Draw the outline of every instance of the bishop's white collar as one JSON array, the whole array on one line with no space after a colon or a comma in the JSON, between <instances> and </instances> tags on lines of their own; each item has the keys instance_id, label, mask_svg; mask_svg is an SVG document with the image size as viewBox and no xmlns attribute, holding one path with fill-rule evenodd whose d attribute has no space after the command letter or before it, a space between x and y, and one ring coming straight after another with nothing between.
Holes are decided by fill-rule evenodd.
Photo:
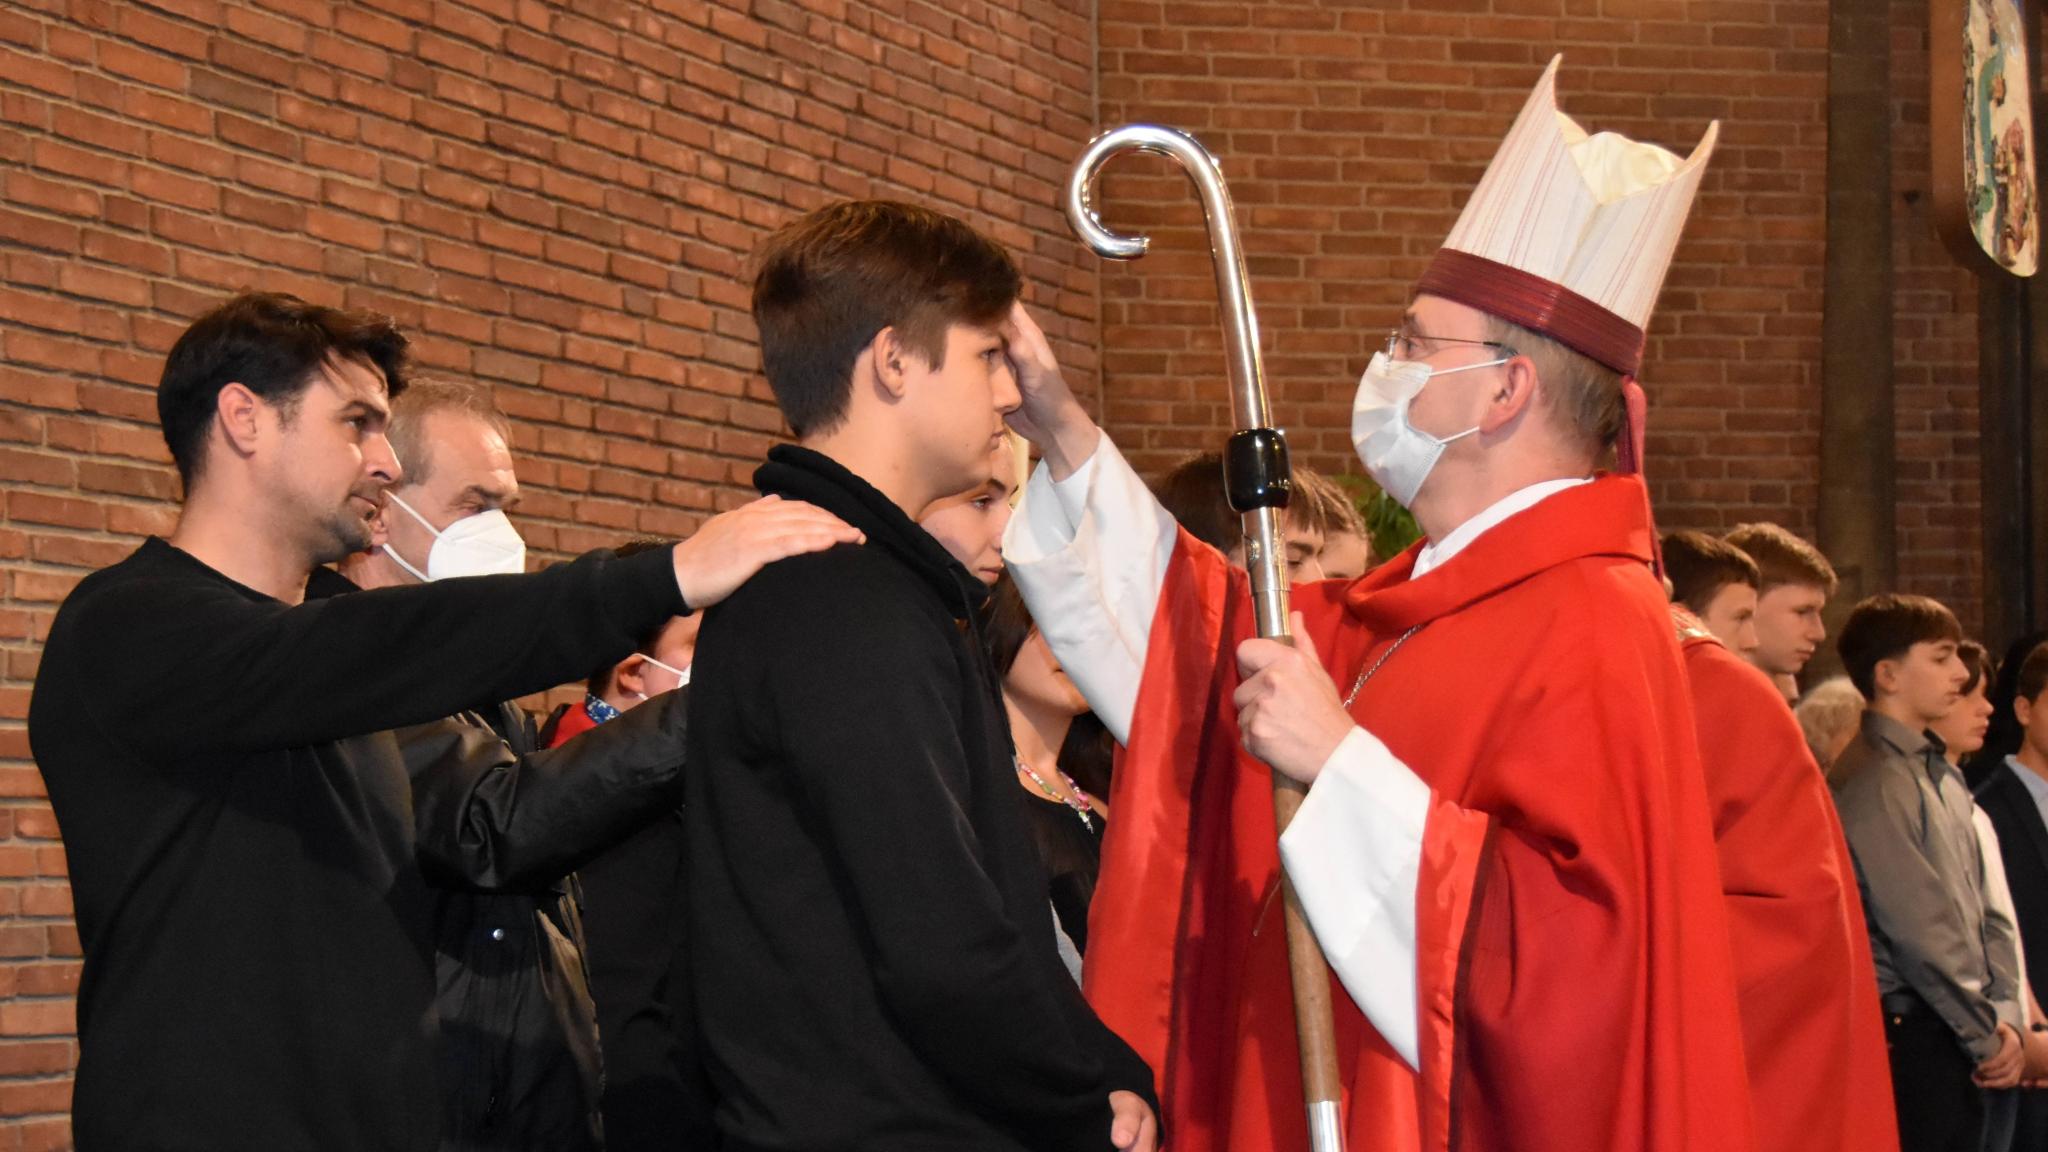
<instances>
[{"instance_id":1,"label":"bishop's white collar","mask_svg":"<svg viewBox=\"0 0 2048 1152\"><path fill-rule=\"evenodd\" d=\"M1410 579L1419 578L1448 561L1489 530L1519 513L1560 492L1590 483L1591 478L1567 478L1536 483L1513 492L1469 519L1438 541L1426 545L1416 557Z\"/></svg>"}]
</instances>

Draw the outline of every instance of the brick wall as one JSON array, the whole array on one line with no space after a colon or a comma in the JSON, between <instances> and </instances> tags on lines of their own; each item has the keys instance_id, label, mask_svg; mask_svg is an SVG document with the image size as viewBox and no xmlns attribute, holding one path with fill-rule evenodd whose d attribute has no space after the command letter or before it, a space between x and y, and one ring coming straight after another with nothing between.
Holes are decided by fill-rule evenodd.
<instances>
[{"instance_id":1,"label":"brick wall","mask_svg":"<svg viewBox=\"0 0 2048 1152\"><path fill-rule=\"evenodd\" d=\"M1552 52L1562 51L1560 104L1594 130L1615 130L1687 153L1713 118L1723 131L1652 323L1644 377L1650 404L1649 470L1662 526L1716 529L1765 518L1811 536L1818 502L1828 3L1823 0L1653 0L1601 6L1577 0L1411 0L1344 9L1307 0L1272 0L1254 5L1102 0L1099 35L1102 121L1160 120L1193 130L1224 163L1239 210L1276 414L1301 456L1320 467L1354 472L1347 417L1356 381ZM1123 159L1106 179L1101 203L1113 224L1156 234L1155 256L1105 270L1101 295L1108 421L1142 469L1164 468L1192 449L1213 445L1230 418L1201 215L1183 179L1164 160ZM1929 230L1924 197L1897 205L1901 581L1955 603L1967 623L1978 619L1973 281L1950 262ZM1896 0L1898 115L1895 179L1900 190L1926 187L1925 0Z\"/></svg>"},{"instance_id":2,"label":"brick wall","mask_svg":"<svg viewBox=\"0 0 2048 1152\"><path fill-rule=\"evenodd\" d=\"M1955 608L1965 628L1976 634L1982 622L1976 277L1958 265L1934 231L1930 199L1927 56L1928 13L1926 0L1893 0L1894 357L1898 574L1903 589L1936 597ZM1990 646L1998 652L2008 638L1992 637Z\"/></svg>"},{"instance_id":3,"label":"brick wall","mask_svg":"<svg viewBox=\"0 0 2048 1152\"><path fill-rule=\"evenodd\" d=\"M863 2L539 0L157 0L10 0L0 4L0 562L6 585L0 623L0 1083L0 1149L64 1145L77 951L61 849L22 728L38 642L57 603L79 576L172 525L175 480L154 424L153 387L165 349L192 316L241 286L279 287L318 301L390 311L413 333L426 371L491 380L516 422L524 533L544 556L646 533L687 534L706 512L731 503L781 423L758 376L739 263L763 230L832 198L880 194L927 201L966 215L1017 251L1064 358L1085 385L1095 378L1095 283L1055 208L1055 188L1092 125L1091 25L1086 0L882 0Z\"/></svg>"}]
</instances>

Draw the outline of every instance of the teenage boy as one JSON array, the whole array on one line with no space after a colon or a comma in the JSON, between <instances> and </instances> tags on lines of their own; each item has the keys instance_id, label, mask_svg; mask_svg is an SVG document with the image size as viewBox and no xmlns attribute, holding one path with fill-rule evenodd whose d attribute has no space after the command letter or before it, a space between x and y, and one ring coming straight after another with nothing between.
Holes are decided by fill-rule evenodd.
<instances>
[{"instance_id":1,"label":"teenage boy","mask_svg":"<svg viewBox=\"0 0 2048 1152\"><path fill-rule=\"evenodd\" d=\"M537 692L630 649L642 628L721 598L765 560L857 535L815 508L758 503L714 520L684 545L622 561L602 552L547 571L303 601L310 572L370 545L377 500L402 474L385 434L390 399L405 388L405 338L383 317L319 307L283 294L242 295L197 320L171 347L158 391L159 422L187 493L177 529L78 584L53 622L30 704L30 739L64 834L83 952L73 1130L82 1148L435 1149L440 1127L433 1052L435 971L422 856L482 883L506 863L495 852L516 812L492 789L416 831L407 757L389 728L434 721L476 703ZM444 743L451 757L509 757L500 741L456 734ZM599 790L576 820L580 826L617 807L618 796Z\"/></svg>"},{"instance_id":2,"label":"teenage boy","mask_svg":"<svg viewBox=\"0 0 2048 1152\"><path fill-rule=\"evenodd\" d=\"M1021 282L1007 253L957 220L903 204L861 201L822 208L774 234L759 254L752 299L767 379L799 444L775 448L754 479L764 493L817 503L865 533L866 544L768 568L743 594L708 616L696 649L686 807L695 1005L719 1102L717 1120L728 1149L1152 1149L1151 1071L1088 1009L1057 954L1047 885L1016 789L1012 742L977 620L987 589L916 522L937 502L986 483L1005 415L1020 402L1002 334Z\"/></svg>"},{"instance_id":3,"label":"teenage boy","mask_svg":"<svg viewBox=\"0 0 2048 1152\"><path fill-rule=\"evenodd\" d=\"M1754 560L1760 573L1755 621L1759 644L1747 657L1769 676L1789 703L1798 697L1797 677L1827 636L1821 613L1838 586L1837 575L1825 557L1814 546L1775 523L1761 522L1740 525L1722 538Z\"/></svg>"},{"instance_id":4,"label":"teenage boy","mask_svg":"<svg viewBox=\"0 0 2048 1152\"><path fill-rule=\"evenodd\" d=\"M1927 597L1885 594L1858 603L1845 624L1837 645L1849 676L1868 701L1859 732L1838 760L1837 802L1862 892L1885 1017L1902 1149L1977 1148L1981 1132L2010 1129L2010 1123L1986 1123L2016 1106L2013 1092L2023 1070L2019 984L2007 951L1990 948L1985 926L1983 867L1968 790L1937 737L1927 732L1959 700L1968 673L1957 654L1962 632L1949 609Z\"/></svg>"},{"instance_id":5,"label":"teenage boy","mask_svg":"<svg viewBox=\"0 0 2048 1152\"><path fill-rule=\"evenodd\" d=\"M1760 644L1755 620L1761 576L1756 563L1740 549L1707 534L1689 530L1670 533L1661 541L1661 553L1673 603L1685 606L1730 652L1750 659Z\"/></svg>"}]
</instances>

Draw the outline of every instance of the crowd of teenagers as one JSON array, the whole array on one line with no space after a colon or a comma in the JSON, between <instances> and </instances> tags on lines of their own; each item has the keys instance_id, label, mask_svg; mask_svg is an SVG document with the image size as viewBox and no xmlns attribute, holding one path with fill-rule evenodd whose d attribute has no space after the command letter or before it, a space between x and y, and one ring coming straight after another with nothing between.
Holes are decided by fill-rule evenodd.
<instances>
[{"instance_id":1,"label":"crowd of teenagers","mask_svg":"<svg viewBox=\"0 0 2048 1152\"><path fill-rule=\"evenodd\" d=\"M513 430L481 384L411 378L404 335L386 318L255 291L193 321L163 363L157 414L184 487L176 530L78 583L52 623L31 700L29 736L66 844L83 956L73 1128L80 1149L420 1150L1289 1150L1308 1147L1288 961L1276 905L1283 865L1327 959L1348 1148L1560 1151L2048 1148L2048 1026L2029 987L2048 955L2048 636L2025 637L1998 666L1934 600L1886 593L1855 604L1834 643L1848 676L1798 689L1837 578L1816 549L1773 524L1657 537L1642 477L1644 330L1715 133L1688 157L1579 127L1555 109L1554 62L1359 383L1350 432L1365 471L1420 527L1414 546L1379 558L1343 489L1299 468L1285 516L1293 643L1255 636L1241 537L1215 454L1145 483L1071 392L1004 249L955 218L895 201L837 202L786 224L751 254L751 302L765 376L792 434L752 475L760 498L711 517L686 541L637 540L528 573ZM1270 799L1274 771L1308 786L1283 835ZM538 718L514 702L574 681L582 697Z\"/></svg>"}]
</instances>

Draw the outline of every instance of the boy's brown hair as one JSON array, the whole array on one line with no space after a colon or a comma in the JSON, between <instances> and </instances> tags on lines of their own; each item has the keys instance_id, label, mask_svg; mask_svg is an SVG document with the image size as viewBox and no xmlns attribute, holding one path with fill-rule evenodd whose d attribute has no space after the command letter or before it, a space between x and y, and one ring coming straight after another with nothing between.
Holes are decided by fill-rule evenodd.
<instances>
[{"instance_id":1,"label":"boy's brown hair","mask_svg":"<svg viewBox=\"0 0 2048 1152\"><path fill-rule=\"evenodd\" d=\"M1243 540L1242 516L1230 506L1223 473L1223 458L1220 452L1203 452L1187 458L1150 484L1155 496L1174 519L1194 537L1228 554ZM1308 469L1296 466L1291 469L1291 498L1285 510L1285 522L1326 533L1334 527L1329 520L1330 510L1308 490L1303 478ZM1334 483L1316 474L1314 481L1335 490Z\"/></svg>"},{"instance_id":2,"label":"boy's brown hair","mask_svg":"<svg viewBox=\"0 0 2048 1152\"><path fill-rule=\"evenodd\" d=\"M2017 697L2032 702L2039 700L2043 692L2048 690L2048 642L2036 647L2026 655L2020 666L2017 681Z\"/></svg>"},{"instance_id":3,"label":"boy's brown hair","mask_svg":"<svg viewBox=\"0 0 2048 1152\"><path fill-rule=\"evenodd\" d=\"M1740 525L1725 535L1723 539L1749 556L1756 564L1761 576L1760 595L1782 585L1807 584L1818 586L1829 596L1835 595L1838 585L1837 575L1829 562L1813 545L1774 523L1758 522Z\"/></svg>"},{"instance_id":4,"label":"boy's brown hair","mask_svg":"<svg viewBox=\"0 0 2048 1152\"><path fill-rule=\"evenodd\" d=\"M1944 604L1925 596L1887 593L1867 598L1856 605L1842 629L1837 645L1849 678L1866 699L1875 701L1874 672L1880 661L1902 659L1917 643L1962 642L1962 631L1953 613Z\"/></svg>"},{"instance_id":5,"label":"boy's brown hair","mask_svg":"<svg viewBox=\"0 0 2048 1152\"><path fill-rule=\"evenodd\" d=\"M1695 613L1704 614L1720 589L1731 584L1743 584L1760 589L1761 577L1756 562L1738 548L1703 532L1685 530L1667 534L1660 544L1665 573L1672 583L1672 601L1683 604Z\"/></svg>"},{"instance_id":6,"label":"boy's brown hair","mask_svg":"<svg viewBox=\"0 0 2048 1152\"><path fill-rule=\"evenodd\" d=\"M1302 517L1304 522L1325 534L1348 533L1364 536L1368 534L1362 515L1344 489L1333 479L1306 465L1295 465L1292 470L1293 501L1289 509Z\"/></svg>"},{"instance_id":7,"label":"boy's brown hair","mask_svg":"<svg viewBox=\"0 0 2048 1152\"><path fill-rule=\"evenodd\" d=\"M809 213L770 236L756 255L751 308L758 332L766 378L787 421L798 438L831 431L845 419L851 399L853 366L863 351L884 328L894 328L904 345L935 367L943 364L949 330L953 324L997 325L1020 296L1022 281L1016 264L1001 247L954 217L904 203L876 200L843 202Z\"/></svg>"}]
</instances>

